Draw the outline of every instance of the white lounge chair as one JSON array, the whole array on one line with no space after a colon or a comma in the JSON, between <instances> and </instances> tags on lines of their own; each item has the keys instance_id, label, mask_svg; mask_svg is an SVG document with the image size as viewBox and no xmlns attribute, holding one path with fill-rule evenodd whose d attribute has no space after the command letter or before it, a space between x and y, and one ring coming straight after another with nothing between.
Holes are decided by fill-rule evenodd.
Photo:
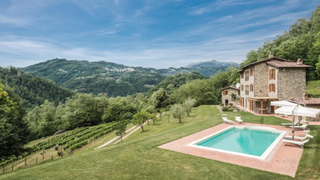
<instances>
[{"instance_id":1,"label":"white lounge chair","mask_svg":"<svg viewBox=\"0 0 320 180\"><path fill-rule=\"evenodd\" d=\"M235 122L231 120L230 120L226 117L227 115L226 114L222 114L222 116L221 116L223 120L223 122L230 123L230 124Z\"/></svg>"},{"instance_id":2,"label":"white lounge chair","mask_svg":"<svg viewBox=\"0 0 320 180\"><path fill-rule=\"evenodd\" d=\"M303 141L308 138L313 138L313 136L309 134L306 134L304 137L294 136L294 139L300 139L298 140ZM283 137L285 138L283 139L286 139L291 140L292 138L292 136L287 135Z\"/></svg>"},{"instance_id":3,"label":"white lounge chair","mask_svg":"<svg viewBox=\"0 0 320 180\"><path fill-rule=\"evenodd\" d=\"M304 146L308 141L309 143L309 137L308 139L304 141L300 141L290 140L283 139L282 142L284 142L284 146L286 143L290 143L296 145L301 146L301 148L304 148Z\"/></svg>"},{"instance_id":4,"label":"white lounge chair","mask_svg":"<svg viewBox=\"0 0 320 180\"><path fill-rule=\"evenodd\" d=\"M294 126L295 129L300 129L304 130L307 129L308 124L304 124L300 126ZM290 127L292 127L291 125Z\"/></svg>"},{"instance_id":5,"label":"white lounge chair","mask_svg":"<svg viewBox=\"0 0 320 180\"><path fill-rule=\"evenodd\" d=\"M239 123L243 123L243 119L242 121L241 116L235 116L235 121L237 121Z\"/></svg>"},{"instance_id":6,"label":"white lounge chair","mask_svg":"<svg viewBox=\"0 0 320 180\"><path fill-rule=\"evenodd\" d=\"M292 123L281 123L282 126L292 126ZM300 121L295 121L294 124L295 127L299 122Z\"/></svg>"}]
</instances>

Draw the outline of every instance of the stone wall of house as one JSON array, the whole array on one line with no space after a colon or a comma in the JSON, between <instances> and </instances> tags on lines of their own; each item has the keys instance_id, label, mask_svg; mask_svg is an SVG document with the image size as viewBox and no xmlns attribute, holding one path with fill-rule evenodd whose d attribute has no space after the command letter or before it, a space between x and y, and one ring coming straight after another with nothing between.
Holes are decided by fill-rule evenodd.
<instances>
[{"instance_id":1,"label":"stone wall of house","mask_svg":"<svg viewBox=\"0 0 320 180\"><path fill-rule=\"evenodd\" d=\"M265 63L261 63L254 66L254 96L257 97L267 97L268 95L269 88L268 85L268 79L269 81L268 74L268 65Z\"/></svg>"},{"instance_id":2,"label":"stone wall of house","mask_svg":"<svg viewBox=\"0 0 320 180\"><path fill-rule=\"evenodd\" d=\"M249 105L249 97L254 97L254 89L253 87L253 91L250 91L250 85L252 84L254 87L255 75L256 73L253 67L252 70L253 68L253 74L251 77L249 73L249 80L246 81L245 78L245 73L251 69L251 68L249 68L240 73L243 73L243 78L240 77L240 95L243 99L244 97L244 106L246 109ZM247 95L245 94L246 90L246 86L249 86L249 95ZM243 86L243 90L241 90L241 86Z\"/></svg>"},{"instance_id":3,"label":"stone wall of house","mask_svg":"<svg viewBox=\"0 0 320 180\"><path fill-rule=\"evenodd\" d=\"M278 89L278 100L287 100L293 98L299 98L303 95L302 94L306 92L306 70L303 68L285 68L287 69L282 68L284 69L279 69L278 74L278 85L277 83Z\"/></svg>"},{"instance_id":4,"label":"stone wall of house","mask_svg":"<svg viewBox=\"0 0 320 180\"><path fill-rule=\"evenodd\" d=\"M223 91L220 93L222 93L222 104L226 105L225 101L228 100L228 103L232 103L234 105L239 105L240 103L239 98L240 100L239 91L234 89L233 89L229 88L231 89L225 89L224 91L228 91L228 94L227 95L223 95ZM232 98L231 94L235 94L236 95L236 99L234 101Z\"/></svg>"}]
</instances>

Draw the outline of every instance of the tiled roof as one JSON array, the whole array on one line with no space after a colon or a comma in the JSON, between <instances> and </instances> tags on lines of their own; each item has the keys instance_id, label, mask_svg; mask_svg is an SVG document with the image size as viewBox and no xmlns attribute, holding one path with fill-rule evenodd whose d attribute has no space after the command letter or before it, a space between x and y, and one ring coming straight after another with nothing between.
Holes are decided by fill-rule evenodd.
<instances>
[{"instance_id":1,"label":"tiled roof","mask_svg":"<svg viewBox=\"0 0 320 180\"><path fill-rule=\"evenodd\" d=\"M239 88L228 86L230 87L226 87L219 90L222 91L226 89L230 89L239 90L237 91L241 90Z\"/></svg>"},{"instance_id":2,"label":"tiled roof","mask_svg":"<svg viewBox=\"0 0 320 180\"><path fill-rule=\"evenodd\" d=\"M320 98L308 98L305 100L301 98L295 98L291 100L293 100L293 101L298 103L301 104L316 105L320 104Z\"/></svg>"},{"instance_id":3,"label":"tiled roof","mask_svg":"<svg viewBox=\"0 0 320 180\"><path fill-rule=\"evenodd\" d=\"M243 67L241 69L239 72L241 72L247 68L263 62L270 63L270 61L276 62L283 63L288 66L283 66L286 67L293 67L293 64L295 64L299 67L303 67L306 68L311 67L313 66L303 65L297 65L296 62L295 62L288 60L284 59L274 56L273 57L266 59L254 62ZM291 66L289 66L289 63L290 63ZM288 64L286 64L287 62Z\"/></svg>"},{"instance_id":4,"label":"tiled roof","mask_svg":"<svg viewBox=\"0 0 320 180\"><path fill-rule=\"evenodd\" d=\"M273 57L266 59L254 62L247 65L241 68L242 70L246 69L246 68L260 63L265 62L272 60L287 61L291 62L291 61L284 59L274 56Z\"/></svg>"},{"instance_id":5,"label":"tiled roof","mask_svg":"<svg viewBox=\"0 0 320 180\"><path fill-rule=\"evenodd\" d=\"M313 67L308 65L303 64L299 65L295 62L289 61L291 62L287 61L270 61L265 63L267 63L267 64L277 68L308 68Z\"/></svg>"}]
</instances>

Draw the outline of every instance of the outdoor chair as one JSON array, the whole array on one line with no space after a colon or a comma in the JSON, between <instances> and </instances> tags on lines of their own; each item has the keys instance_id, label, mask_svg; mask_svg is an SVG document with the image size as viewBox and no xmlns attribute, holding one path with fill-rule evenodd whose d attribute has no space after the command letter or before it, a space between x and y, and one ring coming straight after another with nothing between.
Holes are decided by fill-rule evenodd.
<instances>
[{"instance_id":1,"label":"outdoor chair","mask_svg":"<svg viewBox=\"0 0 320 180\"><path fill-rule=\"evenodd\" d=\"M235 116L235 121L237 121L239 123L243 123L243 119L242 121L241 116Z\"/></svg>"},{"instance_id":2,"label":"outdoor chair","mask_svg":"<svg viewBox=\"0 0 320 180\"><path fill-rule=\"evenodd\" d=\"M284 142L284 146L286 143L290 143L296 145L301 146L302 150L303 149L305 144L308 142L309 142L309 137L308 139L304 141L300 141L290 140L283 139L282 142Z\"/></svg>"},{"instance_id":3,"label":"outdoor chair","mask_svg":"<svg viewBox=\"0 0 320 180\"><path fill-rule=\"evenodd\" d=\"M306 134L304 137L294 136L294 139L299 139L297 140L303 141L307 139L308 138L313 138L313 136L309 134ZM285 138L283 139L292 140L292 136L287 135L283 137Z\"/></svg>"},{"instance_id":4,"label":"outdoor chair","mask_svg":"<svg viewBox=\"0 0 320 180\"><path fill-rule=\"evenodd\" d=\"M304 124L300 126L294 126L295 129L300 129L304 130L307 129L308 124ZM290 127L292 127L291 125Z\"/></svg>"},{"instance_id":5,"label":"outdoor chair","mask_svg":"<svg viewBox=\"0 0 320 180\"><path fill-rule=\"evenodd\" d=\"M221 116L223 120L223 122L231 124L232 123L234 123L234 121L228 119L226 114L222 114L222 116Z\"/></svg>"},{"instance_id":6,"label":"outdoor chair","mask_svg":"<svg viewBox=\"0 0 320 180\"><path fill-rule=\"evenodd\" d=\"M292 126L292 123L281 123L282 126ZM294 124L294 126L298 125L299 121L295 121Z\"/></svg>"}]
</instances>

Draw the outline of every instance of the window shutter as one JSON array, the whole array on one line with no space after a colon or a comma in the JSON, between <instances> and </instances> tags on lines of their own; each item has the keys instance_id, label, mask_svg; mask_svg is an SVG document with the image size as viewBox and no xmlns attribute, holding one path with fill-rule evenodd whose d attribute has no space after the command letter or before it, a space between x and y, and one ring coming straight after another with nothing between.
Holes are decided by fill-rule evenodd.
<instances>
[{"instance_id":1,"label":"window shutter","mask_svg":"<svg viewBox=\"0 0 320 180\"><path fill-rule=\"evenodd\" d=\"M273 84L273 92L275 92L275 84Z\"/></svg>"},{"instance_id":2,"label":"window shutter","mask_svg":"<svg viewBox=\"0 0 320 180\"><path fill-rule=\"evenodd\" d=\"M269 92L271 92L271 84L269 84Z\"/></svg>"},{"instance_id":3,"label":"window shutter","mask_svg":"<svg viewBox=\"0 0 320 180\"><path fill-rule=\"evenodd\" d=\"M273 73L273 79L275 79L275 69L272 69Z\"/></svg>"},{"instance_id":4,"label":"window shutter","mask_svg":"<svg viewBox=\"0 0 320 180\"><path fill-rule=\"evenodd\" d=\"M271 80L271 70L269 68L269 80Z\"/></svg>"}]
</instances>

